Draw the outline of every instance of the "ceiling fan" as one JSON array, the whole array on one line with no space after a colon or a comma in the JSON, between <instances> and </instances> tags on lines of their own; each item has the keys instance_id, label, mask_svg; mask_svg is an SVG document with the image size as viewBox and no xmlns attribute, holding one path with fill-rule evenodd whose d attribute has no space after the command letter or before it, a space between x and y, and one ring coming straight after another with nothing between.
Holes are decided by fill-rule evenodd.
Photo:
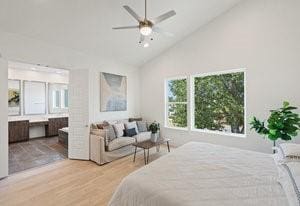
<instances>
[{"instance_id":1,"label":"ceiling fan","mask_svg":"<svg viewBox=\"0 0 300 206\"><path fill-rule=\"evenodd\" d=\"M156 26L158 24L166 20L175 15L176 15L176 11L172 10L155 18L151 19L151 20L147 18L147 0L145 0L145 16L143 17L139 16L133 9L126 5L122 7L134 18L134 19L138 21L138 25L131 26L117 27L112 28L117 30L124 29L139 29L141 36L140 34L140 39L139 43L141 43L145 40L145 36L149 36L153 32L159 33L168 36L173 36L173 34L164 31L160 28Z\"/></svg>"}]
</instances>

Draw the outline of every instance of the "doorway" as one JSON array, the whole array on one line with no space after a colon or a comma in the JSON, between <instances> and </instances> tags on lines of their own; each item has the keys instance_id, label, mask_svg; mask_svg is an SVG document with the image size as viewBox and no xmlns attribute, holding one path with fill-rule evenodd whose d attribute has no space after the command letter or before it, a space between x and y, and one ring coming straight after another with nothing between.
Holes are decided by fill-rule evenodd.
<instances>
[{"instance_id":1,"label":"doorway","mask_svg":"<svg viewBox=\"0 0 300 206\"><path fill-rule=\"evenodd\" d=\"M69 71L67 70L17 62L8 62L8 69L8 134L9 174L12 174L33 168L38 167L68 158L68 134L69 100Z\"/></svg>"}]
</instances>

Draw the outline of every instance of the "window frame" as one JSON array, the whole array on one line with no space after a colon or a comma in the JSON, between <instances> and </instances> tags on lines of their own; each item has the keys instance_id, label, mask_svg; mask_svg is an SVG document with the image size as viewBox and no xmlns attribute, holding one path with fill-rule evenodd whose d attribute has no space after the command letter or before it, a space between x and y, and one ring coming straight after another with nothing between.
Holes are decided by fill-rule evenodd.
<instances>
[{"instance_id":1,"label":"window frame","mask_svg":"<svg viewBox=\"0 0 300 206\"><path fill-rule=\"evenodd\" d=\"M194 74L186 76L180 76L176 77L168 78L165 79L165 128L169 129L182 130L188 131L191 132L197 132L209 134L213 134L225 136L236 137L246 138L247 134L247 103L246 99L247 89L247 75L246 68L241 68L239 69L235 69L204 73L198 74ZM244 134L230 133L226 132L216 131L205 129L199 129L195 128L195 108L194 79L197 77L202 77L218 75L227 74L237 73L241 73L241 71L244 75ZM168 108L169 104L168 99L168 81L173 80L176 80L185 79L187 80L187 128L176 127L172 127L168 125Z\"/></svg>"},{"instance_id":2,"label":"window frame","mask_svg":"<svg viewBox=\"0 0 300 206\"><path fill-rule=\"evenodd\" d=\"M180 76L176 77L166 78L164 82L165 100L164 104L165 110L165 116L164 127L167 128L173 129L182 130L188 131L189 125L189 80L188 76ZM169 105L171 104L183 104L187 106L187 127L175 127L169 126L169 120L168 122L169 116ZM187 101L185 102L169 102L168 89L168 82L174 80L184 80L182 79L186 79L187 97Z\"/></svg>"},{"instance_id":3,"label":"window frame","mask_svg":"<svg viewBox=\"0 0 300 206\"><path fill-rule=\"evenodd\" d=\"M65 107L65 101L64 103L65 97L64 99L65 91L65 90L69 90L69 84L63 83L49 83L48 86L48 113L51 114L61 114L68 113L69 109L69 107ZM56 100L56 98L53 98L54 94L54 92L56 96L56 92L60 93L59 94L59 107L54 107L54 100ZM61 88L58 89L55 89L56 86ZM67 88L64 88L65 87Z\"/></svg>"}]
</instances>

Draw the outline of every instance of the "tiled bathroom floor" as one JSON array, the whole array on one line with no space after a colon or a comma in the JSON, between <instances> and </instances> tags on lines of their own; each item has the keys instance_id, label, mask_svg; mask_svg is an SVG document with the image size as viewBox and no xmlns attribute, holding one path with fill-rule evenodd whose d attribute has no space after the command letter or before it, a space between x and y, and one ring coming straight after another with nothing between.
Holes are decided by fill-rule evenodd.
<instances>
[{"instance_id":1,"label":"tiled bathroom floor","mask_svg":"<svg viewBox=\"0 0 300 206\"><path fill-rule=\"evenodd\" d=\"M37 167L57 161L62 160L67 158L67 149L62 146L58 141L58 137L51 137L49 138L45 138L31 139L30 141L10 144L9 147L9 174L11 174L32 168Z\"/></svg>"}]
</instances>

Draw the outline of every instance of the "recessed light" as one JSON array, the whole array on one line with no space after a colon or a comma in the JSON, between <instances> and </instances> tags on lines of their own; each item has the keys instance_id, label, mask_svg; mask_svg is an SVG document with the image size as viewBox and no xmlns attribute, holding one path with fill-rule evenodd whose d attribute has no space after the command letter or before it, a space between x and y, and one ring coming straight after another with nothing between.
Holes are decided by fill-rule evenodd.
<instances>
[{"instance_id":1,"label":"recessed light","mask_svg":"<svg viewBox=\"0 0 300 206\"><path fill-rule=\"evenodd\" d=\"M149 43L145 42L143 46L144 48L148 48L149 47Z\"/></svg>"},{"instance_id":2,"label":"recessed light","mask_svg":"<svg viewBox=\"0 0 300 206\"><path fill-rule=\"evenodd\" d=\"M31 70L36 71L37 69L33 67L32 66Z\"/></svg>"}]
</instances>

